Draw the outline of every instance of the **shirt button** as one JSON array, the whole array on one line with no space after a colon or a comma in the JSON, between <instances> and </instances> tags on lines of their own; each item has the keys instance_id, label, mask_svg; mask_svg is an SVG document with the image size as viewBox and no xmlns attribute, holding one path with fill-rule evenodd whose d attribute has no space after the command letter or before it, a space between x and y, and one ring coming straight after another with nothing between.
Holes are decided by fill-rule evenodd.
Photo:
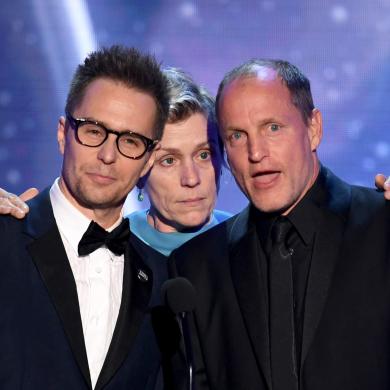
<instances>
[{"instance_id":1,"label":"shirt button","mask_svg":"<svg viewBox=\"0 0 390 390\"><path fill-rule=\"evenodd\" d=\"M99 266L95 268L95 272L98 274L100 274L102 271L102 267L99 267Z\"/></svg>"},{"instance_id":2,"label":"shirt button","mask_svg":"<svg viewBox=\"0 0 390 390\"><path fill-rule=\"evenodd\" d=\"M291 257L294 253L294 249L293 248L289 248L288 251Z\"/></svg>"}]
</instances>

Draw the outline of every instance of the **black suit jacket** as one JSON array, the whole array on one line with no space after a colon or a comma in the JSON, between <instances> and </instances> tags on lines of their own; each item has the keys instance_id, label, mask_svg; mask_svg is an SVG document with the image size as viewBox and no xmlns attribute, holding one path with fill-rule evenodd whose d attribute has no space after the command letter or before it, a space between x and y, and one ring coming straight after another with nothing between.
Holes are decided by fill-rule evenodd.
<instances>
[{"instance_id":1,"label":"black suit jacket","mask_svg":"<svg viewBox=\"0 0 390 390\"><path fill-rule=\"evenodd\" d=\"M347 185L323 167L321 175L326 191L326 199L319 204L310 204L311 222L316 231L305 302L302 354L300 365L300 389L305 390L379 390L390 389L390 205L384 201L383 195L372 190ZM198 388L249 390L271 389L268 320L264 279L258 259L265 254L259 243L254 224L250 217L251 206L221 225L190 241L173 254L171 262L171 274L187 277L195 286L197 293L197 306L195 311L194 334L198 336L199 345L195 352L198 368L204 367L208 385L199 385Z\"/></svg>"},{"instance_id":2,"label":"black suit jacket","mask_svg":"<svg viewBox=\"0 0 390 390\"><path fill-rule=\"evenodd\" d=\"M29 215L22 221L6 216L0 216L0 388L5 390L26 389L65 390L90 389L91 385L75 281L53 216L48 189L31 201ZM158 299L161 281L166 276L159 276L154 284L152 268L154 263L147 254L148 247L132 234L129 248L125 258L122 300L117 322L110 347L95 389L155 389L160 363L160 356L150 320L149 302ZM151 266L150 268L141 258L139 253Z\"/></svg>"}]
</instances>

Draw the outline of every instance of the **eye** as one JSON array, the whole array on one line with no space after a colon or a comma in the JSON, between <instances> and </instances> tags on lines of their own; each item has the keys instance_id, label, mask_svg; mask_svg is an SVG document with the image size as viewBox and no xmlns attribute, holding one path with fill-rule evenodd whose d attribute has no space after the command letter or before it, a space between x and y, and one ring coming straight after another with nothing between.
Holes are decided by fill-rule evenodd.
<instances>
[{"instance_id":1,"label":"eye","mask_svg":"<svg viewBox=\"0 0 390 390\"><path fill-rule=\"evenodd\" d=\"M100 135L102 133L99 129L93 128L90 128L89 130L88 128L86 132L89 134L94 135Z\"/></svg>"},{"instance_id":2,"label":"eye","mask_svg":"<svg viewBox=\"0 0 390 390\"><path fill-rule=\"evenodd\" d=\"M128 137L124 137L120 140L123 140L123 143L130 145L135 145L138 143L133 139Z\"/></svg>"},{"instance_id":3,"label":"eye","mask_svg":"<svg viewBox=\"0 0 390 390\"><path fill-rule=\"evenodd\" d=\"M228 138L228 140L231 146L237 146L244 145L246 142L247 136L245 132L236 130L237 131L232 131Z\"/></svg>"},{"instance_id":4,"label":"eye","mask_svg":"<svg viewBox=\"0 0 390 390\"><path fill-rule=\"evenodd\" d=\"M85 125L79 127L79 133L81 133L88 137L97 138L101 138L105 136L105 131L101 128L95 125L91 124L85 124Z\"/></svg>"},{"instance_id":5,"label":"eye","mask_svg":"<svg viewBox=\"0 0 390 390\"><path fill-rule=\"evenodd\" d=\"M170 166L174 164L175 160L173 157L167 157L160 160L160 164L163 166Z\"/></svg>"},{"instance_id":6,"label":"eye","mask_svg":"<svg viewBox=\"0 0 390 390\"><path fill-rule=\"evenodd\" d=\"M271 123L270 126L270 128L271 132L275 132L281 129L281 126L275 123Z\"/></svg>"},{"instance_id":7,"label":"eye","mask_svg":"<svg viewBox=\"0 0 390 390\"><path fill-rule=\"evenodd\" d=\"M199 156L201 160L209 160L211 156L211 152L207 150L206 150L199 152Z\"/></svg>"}]
</instances>

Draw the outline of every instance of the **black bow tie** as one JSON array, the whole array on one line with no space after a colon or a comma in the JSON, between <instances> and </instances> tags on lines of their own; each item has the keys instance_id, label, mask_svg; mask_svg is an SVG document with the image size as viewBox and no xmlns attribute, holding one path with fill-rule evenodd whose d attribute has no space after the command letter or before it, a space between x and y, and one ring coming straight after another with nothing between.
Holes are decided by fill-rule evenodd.
<instances>
[{"instance_id":1,"label":"black bow tie","mask_svg":"<svg viewBox=\"0 0 390 390\"><path fill-rule=\"evenodd\" d=\"M117 255L123 254L130 235L129 220L126 218L122 220L120 225L110 232L108 232L95 222L92 221L80 241L78 247L78 252L79 256L85 256L91 253L97 249L105 245L112 252Z\"/></svg>"}]
</instances>

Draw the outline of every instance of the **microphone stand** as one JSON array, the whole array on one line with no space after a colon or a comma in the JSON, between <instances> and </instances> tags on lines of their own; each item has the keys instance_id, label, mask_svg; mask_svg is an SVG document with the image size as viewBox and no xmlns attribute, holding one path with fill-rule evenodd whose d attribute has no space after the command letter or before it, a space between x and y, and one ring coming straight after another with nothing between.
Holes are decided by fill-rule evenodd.
<instances>
[{"instance_id":1,"label":"microphone stand","mask_svg":"<svg viewBox=\"0 0 390 390\"><path fill-rule=\"evenodd\" d=\"M188 321L188 314L190 316L195 307L196 297L196 293L194 287L187 279L180 277L175 278L165 281L162 287L162 293L163 301L175 315L179 324L183 338L184 351L187 369L187 390L195 390L195 386L193 378L193 353L191 336L190 331L190 325Z\"/></svg>"},{"instance_id":2,"label":"microphone stand","mask_svg":"<svg viewBox=\"0 0 390 390\"><path fill-rule=\"evenodd\" d=\"M180 312L179 315L179 319L181 323L185 352L186 359L187 363L188 377L187 384L188 386L188 390L194 390L193 375L193 354L192 350L191 339L187 317L186 312Z\"/></svg>"}]
</instances>

